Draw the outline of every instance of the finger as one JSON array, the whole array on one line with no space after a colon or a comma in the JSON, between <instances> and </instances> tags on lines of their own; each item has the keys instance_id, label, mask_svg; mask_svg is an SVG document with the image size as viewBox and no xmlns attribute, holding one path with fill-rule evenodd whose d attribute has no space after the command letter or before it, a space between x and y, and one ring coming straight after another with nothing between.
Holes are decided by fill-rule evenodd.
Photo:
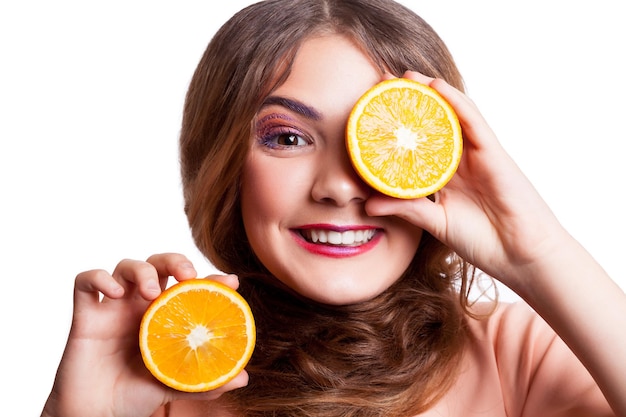
<instances>
[{"instance_id":1,"label":"finger","mask_svg":"<svg viewBox=\"0 0 626 417\"><path fill-rule=\"evenodd\" d=\"M237 290L239 286L239 280L237 276L233 274L229 274L227 275L211 275L204 278L209 279L210 279L221 283L228 286L233 289Z\"/></svg>"},{"instance_id":2,"label":"finger","mask_svg":"<svg viewBox=\"0 0 626 417\"><path fill-rule=\"evenodd\" d=\"M495 135L472 100L465 94L442 79L429 77L416 71L406 71L402 77L416 81L429 86L434 89L443 96L446 101L452 105L458 117L465 137L469 138L474 145L481 146L487 143L497 143ZM490 142L483 142L485 138Z\"/></svg>"},{"instance_id":3,"label":"finger","mask_svg":"<svg viewBox=\"0 0 626 417\"><path fill-rule=\"evenodd\" d=\"M398 199L380 195L372 197L366 202L365 209L369 216L395 216L411 223L414 225L427 231L439 239L441 233L439 225L441 220L441 211L438 204L425 197L423 198L408 200Z\"/></svg>"},{"instance_id":4,"label":"finger","mask_svg":"<svg viewBox=\"0 0 626 417\"><path fill-rule=\"evenodd\" d=\"M187 393L175 390L171 390L171 394L170 401L177 400L196 400L203 401L214 400L218 398L226 392L247 386L249 381L249 377L247 372L244 370L233 379L226 384L214 390L198 393Z\"/></svg>"},{"instance_id":5,"label":"finger","mask_svg":"<svg viewBox=\"0 0 626 417\"><path fill-rule=\"evenodd\" d=\"M471 141L473 145L481 147L487 144L491 144L498 143L494 133L486 121L473 101L465 94L442 79L429 77L414 71L407 71L402 77L414 80L429 86L437 91L454 109L458 117L465 137Z\"/></svg>"},{"instance_id":6,"label":"finger","mask_svg":"<svg viewBox=\"0 0 626 417\"><path fill-rule=\"evenodd\" d=\"M434 79L429 85L440 93L445 100L453 107L457 115L462 128L464 138L468 139L476 148L480 148L498 143L493 131L486 121L473 101L463 93L446 82L442 79Z\"/></svg>"},{"instance_id":7,"label":"finger","mask_svg":"<svg viewBox=\"0 0 626 417\"><path fill-rule=\"evenodd\" d=\"M79 307L85 305L98 303L100 298L100 294L113 299L119 298L123 296L125 291L124 287L118 282L106 271L98 269L83 272L77 275L75 279L74 294L74 302Z\"/></svg>"},{"instance_id":8,"label":"finger","mask_svg":"<svg viewBox=\"0 0 626 417\"><path fill-rule=\"evenodd\" d=\"M423 74L415 71L407 71L402 75L402 79L403 78L409 79L427 85L429 85L434 79ZM383 80L388 80L398 78L392 74L386 71L383 75Z\"/></svg>"},{"instance_id":9,"label":"finger","mask_svg":"<svg viewBox=\"0 0 626 417\"><path fill-rule=\"evenodd\" d=\"M197 273L191 261L184 255L176 253L162 253L150 256L146 262L152 264L156 270L160 279L162 280L172 276L180 281L197 277Z\"/></svg>"},{"instance_id":10,"label":"finger","mask_svg":"<svg viewBox=\"0 0 626 417\"><path fill-rule=\"evenodd\" d=\"M413 80L426 85L430 85L434 78L430 77L427 76L421 73L414 71L406 71L403 75L402 77L405 78Z\"/></svg>"},{"instance_id":11,"label":"finger","mask_svg":"<svg viewBox=\"0 0 626 417\"><path fill-rule=\"evenodd\" d=\"M243 369L235 378L220 388L225 392L240 388L247 386L249 381L249 377L248 373Z\"/></svg>"},{"instance_id":12,"label":"finger","mask_svg":"<svg viewBox=\"0 0 626 417\"><path fill-rule=\"evenodd\" d=\"M150 263L143 261L129 259L125 259L118 263L112 275L114 279L122 285L125 289L125 293L126 297L134 297L137 293L144 299L150 301L157 297L162 291L159 279L159 275L155 267Z\"/></svg>"}]
</instances>

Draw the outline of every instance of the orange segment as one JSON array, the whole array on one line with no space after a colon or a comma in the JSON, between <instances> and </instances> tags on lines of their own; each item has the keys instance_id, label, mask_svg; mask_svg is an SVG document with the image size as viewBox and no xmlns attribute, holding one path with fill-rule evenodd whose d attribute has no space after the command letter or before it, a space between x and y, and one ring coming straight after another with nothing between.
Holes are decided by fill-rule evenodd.
<instances>
[{"instance_id":1,"label":"orange segment","mask_svg":"<svg viewBox=\"0 0 626 417\"><path fill-rule=\"evenodd\" d=\"M254 348L256 336L254 319L247 303L236 291L220 283L205 279L194 279L180 282L167 289L156 299L150 305L144 314L140 327L139 344L144 363L150 372L159 380L170 387L181 391L196 392L212 390L225 384L241 372L251 357Z\"/></svg>"},{"instance_id":2,"label":"orange segment","mask_svg":"<svg viewBox=\"0 0 626 417\"><path fill-rule=\"evenodd\" d=\"M354 167L365 182L382 193L398 198L410 199L427 196L441 189L453 176L461 159L462 149L462 133L458 119L452 107L432 88L412 80L401 78L394 78L375 85L359 99L350 114L346 130L347 147Z\"/></svg>"}]
</instances>

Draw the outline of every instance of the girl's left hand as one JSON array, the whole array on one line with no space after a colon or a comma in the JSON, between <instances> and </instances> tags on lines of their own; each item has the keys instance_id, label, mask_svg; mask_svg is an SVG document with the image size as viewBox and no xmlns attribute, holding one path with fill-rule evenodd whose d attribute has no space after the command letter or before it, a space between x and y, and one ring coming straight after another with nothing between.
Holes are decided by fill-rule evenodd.
<instances>
[{"instance_id":1,"label":"girl's left hand","mask_svg":"<svg viewBox=\"0 0 626 417\"><path fill-rule=\"evenodd\" d=\"M442 80L429 78L411 71L403 76L429 85L438 91L456 110L464 135L464 152L457 172L448 184L435 195L435 202L428 199L400 200L376 194L369 198L365 208L369 215L396 215L429 232L467 261L511 288L534 308L568 345L593 376L617 415L626 415L626 366L624 361L614 361L626 355L626 336L615 329L624 329L626 324L626 295L582 246L567 233L532 185L502 147L472 101Z\"/></svg>"},{"instance_id":2,"label":"girl's left hand","mask_svg":"<svg viewBox=\"0 0 626 417\"><path fill-rule=\"evenodd\" d=\"M571 239L529 181L503 148L473 102L465 95L442 80L430 78L415 72L408 72L403 76L426 84L437 90L454 108L460 121L464 136L464 149L461 162L455 175L443 189L436 193L434 202L426 198L411 200L401 200L379 195L371 197L366 205L367 214L376 216L396 215L424 229L457 252L462 257L483 271L514 288L519 284L524 271L538 262L548 260L552 251L558 249L564 239Z\"/></svg>"}]
</instances>

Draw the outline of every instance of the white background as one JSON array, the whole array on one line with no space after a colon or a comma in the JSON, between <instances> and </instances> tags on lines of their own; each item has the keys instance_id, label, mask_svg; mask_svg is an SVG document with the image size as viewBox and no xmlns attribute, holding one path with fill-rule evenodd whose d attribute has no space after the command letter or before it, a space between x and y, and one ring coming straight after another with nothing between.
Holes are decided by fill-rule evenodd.
<instances>
[{"instance_id":1,"label":"white background","mask_svg":"<svg viewBox=\"0 0 626 417\"><path fill-rule=\"evenodd\" d=\"M203 275L214 271L194 249L183 214L177 162L177 140L185 90L195 66L212 34L229 15L250 2L233 0L223 2L201 1L123 1L91 2L14 0L0 3L0 232L2 344L0 402L4 415L38 415L50 389L65 342L71 318L73 278L80 271L96 268L112 269L124 257L143 259L155 252L174 251L189 254ZM505 145L566 226L606 268L622 288L626 288L623 263L626 206L623 200L626 74L623 56L626 33L620 2L606 1L429 1L403 1L430 22L448 44L466 80L468 93L478 104Z\"/></svg>"}]
</instances>

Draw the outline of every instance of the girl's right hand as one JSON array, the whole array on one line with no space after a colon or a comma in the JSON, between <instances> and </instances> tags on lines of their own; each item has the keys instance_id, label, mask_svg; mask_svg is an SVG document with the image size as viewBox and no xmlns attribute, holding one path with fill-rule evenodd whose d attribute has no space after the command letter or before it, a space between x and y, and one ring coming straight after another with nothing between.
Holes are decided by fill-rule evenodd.
<instances>
[{"instance_id":1,"label":"girl's right hand","mask_svg":"<svg viewBox=\"0 0 626 417\"><path fill-rule=\"evenodd\" d=\"M196 278L196 271L187 258L178 254L159 254L151 257L146 261L122 260L111 274L101 270L86 271L76 277L74 295L74 310L72 324L66 347L56 375L54 386L42 413L42 417L82 417L86 416L119 417L149 417L163 405L177 399L196 399L209 400L217 398L224 392L247 385L247 375L245 371L225 386L207 393L183 393L170 389L155 379L144 366L138 346L138 334L141 317L149 304L165 288L169 275L179 281ZM211 279L219 280L235 289L239 284L235 276L212 276Z\"/></svg>"}]
</instances>

